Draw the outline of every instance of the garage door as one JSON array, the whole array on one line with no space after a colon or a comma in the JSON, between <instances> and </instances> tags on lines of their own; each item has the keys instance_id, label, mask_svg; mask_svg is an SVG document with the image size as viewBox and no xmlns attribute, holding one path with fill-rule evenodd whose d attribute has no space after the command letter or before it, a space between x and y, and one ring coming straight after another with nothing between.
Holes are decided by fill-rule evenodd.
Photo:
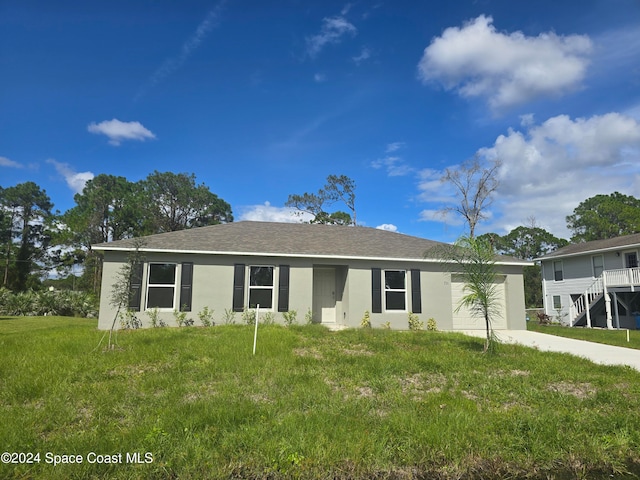
<instances>
[{"instance_id":1,"label":"garage door","mask_svg":"<svg viewBox=\"0 0 640 480\"><path fill-rule=\"evenodd\" d=\"M464 282L453 279L451 284L452 296L453 320L453 328L457 330L471 330L480 329L484 330L486 328L484 316L472 313L468 308L462 307L456 312L461 300L467 294L464 290ZM493 329L507 329L505 297L505 283L503 277L496 282L498 303L498 309L499 315L495 315L492 319L492 325Z\"/></svg>"}]
</instances>

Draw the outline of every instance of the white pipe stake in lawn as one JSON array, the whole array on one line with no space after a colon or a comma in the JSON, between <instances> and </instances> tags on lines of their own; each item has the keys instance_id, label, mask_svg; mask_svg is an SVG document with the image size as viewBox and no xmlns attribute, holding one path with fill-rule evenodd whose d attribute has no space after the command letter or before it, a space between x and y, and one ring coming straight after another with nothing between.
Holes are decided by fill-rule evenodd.
<instances>
[{"instance_id":1,"label":"white pipe stake in lawn","mask_svg":"<svg viewBox=\"0 0 640 480\"><path fill-rule=\"evenodd\" d=\"M259 312L259 305L258 303L256 307L255 324L254 340L253 347L253 354L254 356L256 351L257 335L258 330Z\"/></svg>"},{"instance_id":2,"label":"white pipe stake in lawn","mask_svg":"<svg viewBox=\"0 0 640 480\"><path fill-rule=\"evenodd\" d=\"M628 328L626 333L627 337L627 342L631 341L629 339L629 330Z\"/></svg>"}]
</instances>

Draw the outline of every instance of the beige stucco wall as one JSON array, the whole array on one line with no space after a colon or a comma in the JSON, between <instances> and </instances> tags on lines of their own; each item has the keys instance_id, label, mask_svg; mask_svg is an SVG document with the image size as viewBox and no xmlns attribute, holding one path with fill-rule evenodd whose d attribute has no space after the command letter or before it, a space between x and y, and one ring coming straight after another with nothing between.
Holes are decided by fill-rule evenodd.
<instances>
[{"instance_id":1,"label":"beige stucco wall","mask_svg":"<svg viewBox=\"0 0 640 480\"><path fill-rule=\"evenodd\" d=\"M378 314L371 313L371 268L409 270L420 269L422 312L418 315L426 327L428 318L435 318L439 330L453 330L451 291L451 275L439 264L425 262L344 260L191 254L169 254L147 253L145 260L142 307L142 311L135 314L144 326L150 326L150 317L144 310L148 262L174 262L178 264L178 280L182 262L194 262L193 275L192 310L187 316L200 324L197 314L206 306L214 311L214 321L218 324L224 323L224 312L232 310L234 264L275 266L273 312L276 322L284 323L283 315L277 311L279 265L290 265L289 300L289 310L297 310L297 321L304 324L306 311L313 308L313 267L327 266L336 268L336 323L358 328L366 310L370 311L372 327L380 328L388 322L393 329L408 329L408 312L385 312ZM526 329L524 307L524 291L521 267L501 267L502 272L507 273L506 285L508 328ZM99 329L109 329L117 312L109 303L111 286L115 283L118 272L127 255L121 252L105 252L99 320ZM168 326L177 326L172 310L160 311L160 317ZM411 281L407 274L407 309L411 310ZM242 323L241 313L235 313L235 323ZM247 289L245 285L245 300L247 295Z\"/></svg>"}]
</instances>

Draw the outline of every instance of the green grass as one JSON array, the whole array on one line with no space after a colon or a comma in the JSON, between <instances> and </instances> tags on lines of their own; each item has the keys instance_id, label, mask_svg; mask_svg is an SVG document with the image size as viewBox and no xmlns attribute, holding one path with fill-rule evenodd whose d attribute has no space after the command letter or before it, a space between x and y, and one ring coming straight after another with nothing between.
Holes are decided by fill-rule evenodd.
<instances>
[{"instance_id":1,"label":"green grass","mask_svg":"<svg viewBox=\"0 0 640 480\"><path fill-rule=\"evenodd\" d=\"M629 330L629 342L627 342L627 329L613 330L608 330L599 328L569 327L554 325L541 325L537 322L530 320L527 324L527 330L543 333L599 343L636 349L640 349L640 330Z\"/></svg>"},{"instance_id":2,"label":"green grass","mask_svg":"<svg viewBox=\"0 0 640 480\"><path fill-rule=\"evenodd\" d=\"M600 366L565 354L546 353L513 345L501 345L496 355L482 355L483 340L452 333L430 332L400 332L364 329L331 333L318 326L260 327L256 357L252 356L253 327L241 326L170 328L120 332L117 350L105 351L95 320L48 317L0 319L0 451L41 453L40 464L0 464L0 478L108 478L137 479L266 478L336 478L581 478L622 477L640 472L640 373L629 368ZM153 462L148 464L88 464L90 452L109 455L150 452ZM82 455L83 464L53 466L46 463L46 453Z\"/></svg>"}]
</instances>

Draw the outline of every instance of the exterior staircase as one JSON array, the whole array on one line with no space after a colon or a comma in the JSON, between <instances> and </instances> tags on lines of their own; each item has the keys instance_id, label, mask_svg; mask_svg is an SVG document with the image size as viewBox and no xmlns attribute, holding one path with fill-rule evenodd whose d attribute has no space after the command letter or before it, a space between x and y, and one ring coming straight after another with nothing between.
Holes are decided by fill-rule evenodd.
<instances>
[{"instance_id":1,"label":"exterior staircase","mask_svg":"<svg viewBox=\"0 0 640 480\"><path fill-rule=\"evenodd\" d=\"M591 328L591 311L603 298L605 302L606 312L607 328L612 329L611 301L608 292L608 288L613 287L628 287L633 292L640 287L640 267L611 270L605 270L579 298L570 306L569 311L572 327L586 318L586 326Z\"/></svg>"},{"instance_id":2,"label":"exterior staircase","mask_svg":"<svg viewBox=\"0 0 640 480\"><path fill-rule=\"evenodd\" d=\"M586 317L586 323L588 327L591 327L591 318L590 313L592 308L605 296L606 290L604 271L593 283L570 307L571 326L575 326L579 322Z\"/></svg>"}]
</instances>

